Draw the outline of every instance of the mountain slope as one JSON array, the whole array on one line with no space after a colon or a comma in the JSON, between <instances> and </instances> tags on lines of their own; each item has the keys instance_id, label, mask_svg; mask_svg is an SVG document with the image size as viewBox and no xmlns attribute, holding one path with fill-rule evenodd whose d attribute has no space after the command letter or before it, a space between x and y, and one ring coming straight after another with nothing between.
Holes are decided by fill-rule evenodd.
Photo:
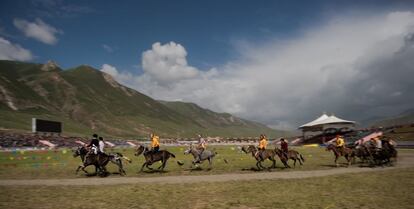
<instances>
[{"instance_id":1,"label":"mountain slope","mask_svg":"<svg viewBox=\"0 0 414 209\"><path fill-rule=\"evenodd\" d=\"M385 117L373 119L365 123L369 125L369 127L381 127L379 126L385 127L401 125L410 124L414 123L414 109L409 109L395 116L389 117Z\"/></svg>"},{"instance_id":2,"label":"mountain slope","mask_svg":"<svg viewBox=\"0 0 414 209\"><path fill-rule=\"evenodd\" d=\"M239 119L228 114L218 114L189 103L160 102L136 91L119 84L109 75L88 66L80 66L72 69L62 70L53 61L43 65L9 61L0 61L0 127L6 129L30 130L32 117L57 120L64 122L64 132L74 134L88 135L95 132L118 137L131 137L144 136L153 130L162 136L181 137L189 137L199 133L224 136L256 136L262 132L274 135L278 133L261 124Z\"/></svg>"},{"instance_id":3,"label":"mountain slope","mask_svg":"<svg viewBox=\"0 0 414 209\"><path fill-rule=\"evenodd\" d=\"M233 136L255 136L259 133L265 133L272 136L281 136L286 133L280 131L276 131L265 126L259 123L254 122L238 118L230 114L226 113L217 113L207 109L202 108L194 103L177 102L159 101L163 104L169 108L187 117L191 118L204 128L203 132L208 135L220 135L224 133L229 133Z\"/></svg>"}]
</instances>

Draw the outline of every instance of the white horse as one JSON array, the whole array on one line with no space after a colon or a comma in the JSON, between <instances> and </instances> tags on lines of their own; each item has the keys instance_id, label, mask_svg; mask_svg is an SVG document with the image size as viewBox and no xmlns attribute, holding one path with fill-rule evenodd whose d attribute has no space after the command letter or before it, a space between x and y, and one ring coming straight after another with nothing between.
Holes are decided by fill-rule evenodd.
<instances>
[{"instance_id":1,"label":"white horse","mask_svg":"<svg viewBox=\"0 0 414 209\"><path fill-rule=\"evenodd\" d=\"M190 154L192 154L194 158L194 159L192 162L193 165L201 164L203 161L208 160L209 162L209 168L211 168L213 159L217 153L209 150L204 150L200 157L200 153L201 151L197 149L192 146L189 146L187 150L186 149L184 153L185 155Z\"/></svg>"}]
</instances>

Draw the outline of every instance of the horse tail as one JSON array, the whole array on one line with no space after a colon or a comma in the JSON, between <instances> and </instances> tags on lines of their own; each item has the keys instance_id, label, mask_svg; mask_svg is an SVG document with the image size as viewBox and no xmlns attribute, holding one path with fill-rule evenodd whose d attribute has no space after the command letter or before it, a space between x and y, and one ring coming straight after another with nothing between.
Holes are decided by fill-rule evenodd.
<instances>
[{"instance_id":1,"label":"horse tail","mask_svg":"<svg viewBox=\"0 0 414 209\"><path fill-rule=\"evenodd\" d=\"M121 159L123 159L130 163L132 163L132 160L125 156L121 156Z\"/></svg>"},{"instance_id":2,"label":"horse tail","mask_svg":"<svg viewBox=\"0 0 414 209\"><path fill-rule=\"evenodd\" d=\"M123 155L122 153L116 152L116 155L122 160L124 160L130 163L132 163L132 160L129 158Z\"/></svg>"},{"instance_id":3,"label":"horse tail","mask_svg":"<svg viewBox=\"0 0 414 209\"><path fill-rule=\"evenodd\" d=\"M176 158L176 156L172 153L167 151L171 157Z\"/></svg>"},{"instance_id":4,"label":"horse tail","mask_svg":"<svg viewBox=\"0 0 414 209\"><path fill-rule=\"evenodd\" d=\"M299 153L298 153L300 158L304 163L305 161L305 160L303 156Z\"/></svg>"}]
</instances>

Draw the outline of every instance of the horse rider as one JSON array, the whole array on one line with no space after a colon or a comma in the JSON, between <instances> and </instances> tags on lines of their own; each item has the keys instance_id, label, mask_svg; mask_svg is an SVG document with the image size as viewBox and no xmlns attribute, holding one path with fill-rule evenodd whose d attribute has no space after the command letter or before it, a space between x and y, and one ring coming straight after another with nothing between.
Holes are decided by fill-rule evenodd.
<instances>
[{"instance_id":1,"label":"horse rider","mask_svg":"<svg viewBox=\"0 0 414 209\"><path fill-rule=\"evenodd\" d=\"M91 151L93 151L88 153L98 154L99 143L98 136L97 134L93 134L93 136L90 142L86 147L91 148Z\"/></svg>"},{"instance_id":2,"label":"horse rider","mask_svg":"<svg viewBox=\"0 0 414 209\"><path fill-rule=\"evenodd\" d=\"M158 136L153 133L150 134L151 142L151 149L150 153L151 163L153 160L153 154L157 153L159 150L160 144L159 140L159 136Z\"/></svg>"},{"instance_id":3,"label":"horse rider","mask_svg":"<svg viewBox=\"0 0 414 209\"><path fill-rule=\"evenodd\" d=\"M263 152L266 148L268 143L265 135L263 134L261 134L260 137L259 145L258 148L258 152L257 150L255 157L256 155L256 159L259 155L262 160L263 160L262 152L263 154Z\"/></svg>"},{"instance_id":4,"label":"horse rider","mask_svg":"<svg viewBox=\"0 0 414 209\"><path fill-rule=\"evenodd\" d=\"M103 138L104 137L99 137L99 148L98 152L101 153L106 153L104 152L105 144Z\"/></svg>"},{"instance_id":5,"label":"horse rider","mask_svg":"<svg viewBox=\"0 0 414 209\"><path fill-rule=\"evenodd\" d=\"M345 146L345 142L344 138L340 135L338 134L336 137L335 144L336 142L336 147L342 154Z\"/></svg>"},{"instance_id":6,"label":"horse rider","mask_svg":"<svg viewBox=\"0 0 414 209\"><path fill-rule=\"evenodd\" d=\"M102 155L106 155L104 151L105 145L103 138L104 137L99 137L99 141L98 154L98 158L102 157L100 156Z\"/></svg>"},{"instance_id":7,"label":"horse rider","mask_svg":"<svg viewBox=\"0 0 414 209\"><path fill-rule=\"evenodd\" d=\"M381 151L382 147L382 143L378 136L371 138L371 141L374 147L375 147L375 151L377 152Z\"/></svg>"},{"instance_id":8,"label":"horse rider","mask_svg":"<svg viewBox=\"0 0 414 209\"><path fill-rule=\"evenodd\" d=\"M198 160L201 161L201 157L206 148L207 144L206 140L203 138L201 134L198 134L199 141L198 145L197 149L198 147L199 153Z\"/></svg>"},{"instance_id":9,"label":"horse rider","mask_svg":"<svg viewBox=\"0 0 414 209\"><path fill-rule=\"evenodd\" d=\"M288 144L284 138L282 138L280 139L281 143L280 144L282 152L286 158L287 160L288 158Z\"/></svg>"},{"instance_id":10,"label":"horse rider","mask_svg":"<svg viewBox=\"0 0 414 209\"><path fill-rule=\"evenodd\" d=\"M360 140L358 140L354 142L354 146L357 150L358 149L362 146L362 141Z\"/></svg>"}]
</instances>

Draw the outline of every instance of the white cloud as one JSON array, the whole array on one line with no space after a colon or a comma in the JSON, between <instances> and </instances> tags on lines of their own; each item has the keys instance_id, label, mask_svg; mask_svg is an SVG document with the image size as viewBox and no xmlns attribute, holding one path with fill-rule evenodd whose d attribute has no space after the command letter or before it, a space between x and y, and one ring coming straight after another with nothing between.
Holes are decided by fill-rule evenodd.
<instances>
[{"instance_id":1,"label":"white cloud","mask_svg":"<svg viewBox=\"0 0 414 209\"><path fill-rule=\"evenodd\" d=\"M345 15L335 17L318 26L303 30L303 35L291 39L270 41L264 45L252 47L253 44L244 45L242 56L239 60L211 70L203 71L188 65L185 58L187 54L183 46L173 43L162 45L156 42L151 49L143 53L143 64L144 74L121 79L118 74L119 81L157 99L170 100L190 101L219 112L229 112L245 118L259 121L276 127L280 126L293 128L316 117L324 111L333 112L342 117L353 120L362 120L368 117L398 113L412 107L414 103L413 84L414 69L414 14L410 12L390 12L388 13L361 16Z\"/></svg>"},{"instance_id":2,"label":"white cloud","mask_svg":"<svg viewBox=\"0 0 414 209\"><path fill-rule=\"evenodd\" d=\"M118 70L117 68L109 64L103 64L101 67L100 71L104 72L110 75L118 81L118 82L126 84L129 83L133 83L135 80L134 76L131 73L119 71Z\"/></svg>"},{"instance_id":3,"label":"white cloud","mask_svg":"<svg viewBox=\"0 0 414 209\"><path fill-rule=\"evenodd\" d=\"M58 34L63 32L59 30L50 25L47 24L40 19L36 18L35 22L31 22L21 19L17 19L17 18L13 20L13 22L14 26L24 33L26 37L33 38L37 40L46 44L52 45L56 44L58 40L56 36Z\"/></svg>"},{"instance_id":4,"label":"white cloud","mask_svg":"<svg viewBox=\"0 0 414 209\"><path fill-rule=\"evenodd\" d=\"M1 37L0 38L0 60L12 60L25 61L29 61L33 59L33 56L31 52L17 44L14 44L7 40Z\"/></svg>"},{"instance_id":5,"label":"white cloud","mask_svg":"<svg viewBox=\"0 0 414 209\"><path fill-rule=\"evenodd\" d=\"M102 44L103 49L107 52L110 53L111 53L115 50L113 48L106 44Z\"/></svg>"},{"instance_id":6,"label":"white cloud","mask_svg":"<svg viewBox=\"0 0 414 209\"><path fill-rule=\"evenodd\" d=\"M197 77L199 71L195 68L188 65L186 59L187 53L184 47L179 44L172 42L162 45L158 42L152 45L152 49L145 51L142 55L142 65L143 69L147 75L151 77L154 81L161 85L166 85L183 80Z\"/></svg>"},{"instance_id":7,"label":"white cloud","mask_svg":"<svg viewBox=\"0 0 414 209\"><path fill-rule=\"evenodd\" d=\"M118 70L114 67L108 64L103 64L101 68L101 71L106 73L114 77L117 77L119 73L118 74Z\"/></svg>"}]
</instances>

